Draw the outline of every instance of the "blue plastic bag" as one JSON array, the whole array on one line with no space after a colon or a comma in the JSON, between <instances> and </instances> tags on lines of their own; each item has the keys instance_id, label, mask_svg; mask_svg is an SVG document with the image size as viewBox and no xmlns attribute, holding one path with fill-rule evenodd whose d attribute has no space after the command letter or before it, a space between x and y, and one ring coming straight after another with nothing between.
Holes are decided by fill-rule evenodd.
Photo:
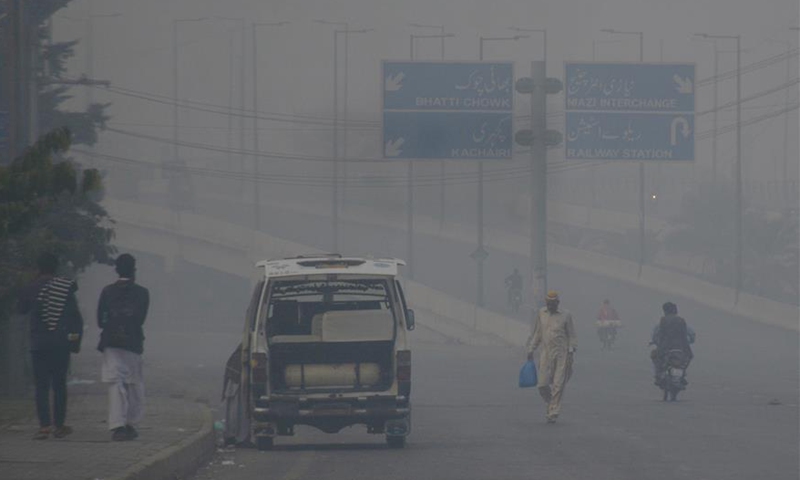
<instances>
[{"instance_id":1,"label":"blue plastic bag","mask_svg":"<svg viewBox=\"0 0 800 480\"><path fill-rule=\"evenodd\" d=\"M528 360L522 367L519 374L519 388L526 388L535 387L538 383L537 373L536 366L533 360Z\"/></svg>"}]
</instances>

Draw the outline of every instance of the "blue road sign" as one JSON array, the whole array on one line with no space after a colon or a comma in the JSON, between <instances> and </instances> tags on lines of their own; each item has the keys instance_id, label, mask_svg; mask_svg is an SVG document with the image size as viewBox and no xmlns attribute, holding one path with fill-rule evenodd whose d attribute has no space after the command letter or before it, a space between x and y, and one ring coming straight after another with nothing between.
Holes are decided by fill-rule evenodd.
<instances>
[{"instance_id":1,"label":"blue road sign","mask_svg":"<svg viewBox=\"0 0 800 480\"><path fill-rule=\"evenodd\" d=\"M448 62L383 62L383 142L385 158L410 159L510 159L512 155L513 135L513 63Z\"/></svg>"},{"instance_id":2,"label":"blue road sign","mask_svg":"<svg viewBox=\"0 0 800 480\"><path fill-rule=\"evenodd\" d=\"M416 159L508 159L512 157L513 136L511 112L495 113L468 114L457 112L384 112L384 157L389 158Z\"/></svg>"},{"instance_id":3,"label":"blue road sign","mask_svg":"<svg viewBox=\"0 0 800 480\"><path fill-rule=\"evenodd\" d=\"M383 79L384 85L383 106L385 110L477 111L511 111L513 104L513 65L509 63L480 63L468 62L458 63L422 62L383 62Z\"/></svg>"},{"instance_id":4,"label":"blue road sign","mask_svg":"<svg viewBox=\"0 0 800 480\"><path fill-rule=\"evenodd\" d=\"M660 114L607 112L566 112L566 159L681 160L694 160L694 119L692 115L669 113Z\"/></svg>"},{"instance_id":5,"label":"blue road sign","mask_svg":"<svg viewBox=\"0 0 800 480\"><path fill-rule=\"evenodd\" d=\"M565 136L566 159L644 160L694 160L695 65L691 64L599 63L577 63L565 64L566 131Z\"/></svg>"}]
</instances>

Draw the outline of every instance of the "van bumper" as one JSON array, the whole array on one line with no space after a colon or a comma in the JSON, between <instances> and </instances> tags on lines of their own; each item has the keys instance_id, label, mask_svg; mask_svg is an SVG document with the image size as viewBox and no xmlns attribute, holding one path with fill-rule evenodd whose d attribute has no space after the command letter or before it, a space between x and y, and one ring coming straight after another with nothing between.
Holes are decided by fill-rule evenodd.
<instances>
[{"instance_id":1,"label":"van bumper","mask_svg":"<svg viewBox=\"0 0 800 480\"><path fill-rule=\"evenodd\" d=\"M320 398L298 398L277 397L270 398L262 396L253 410L253 417L258 422L296 422L301 423L305 420L316 418L329 418L333 417L352 419L356 424L360 421L383 419L387 420L407 417L411 411L408 398L399 396L319 399Z\"/></svg>"}]
</instances>

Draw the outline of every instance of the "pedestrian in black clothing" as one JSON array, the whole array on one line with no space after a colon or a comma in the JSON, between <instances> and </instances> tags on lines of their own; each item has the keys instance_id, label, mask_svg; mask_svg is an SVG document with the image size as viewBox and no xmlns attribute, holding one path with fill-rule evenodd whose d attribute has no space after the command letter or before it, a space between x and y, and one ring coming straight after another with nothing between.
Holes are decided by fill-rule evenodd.
<instances>
[{"instance_id":1,"label":"pedestrian in black clothing","mask_svg":"<svg viewBox=\"0 0 800 480\"><path fill-rule=\"evenodd\" d=\"M115 269L120 278L103 289L98 303L97 316L98 325L102 330L98 350L103 352L103 361L101 374L103 382L109 383L109 406L108 427L112 433L112 440L119 441L131 440L139 436L134 426L143 418L144 406L144 388L142 355L144 338L143 327L149 307L149 291L135 282L136 274L135 258L129 254L122 254L115 260Z\"/></svg>"},{"instance_id":2,"label":"pedestrian in black clothing","mask_svg":"<svg viewBox=\"0 0 800 480\"><path fill-rule=\"evenodd\" d=\"M75 293L78 288L76 281L55 275L59 264L58 258L50 253L44 253L38 260L39 276L21 291L18 301L18 312L29 316L30 330L30 346L35 384L36 404L40 427L33 439L46 439L51 432L57 439L72 433L72 428L65 424L67 405L67 389L66 380L71 352L79 351L83 328L83 320L78 307ZM50 393L51 387L53 392L53 410L51 416L50 403Z\"/></svg>"}]
</instances>

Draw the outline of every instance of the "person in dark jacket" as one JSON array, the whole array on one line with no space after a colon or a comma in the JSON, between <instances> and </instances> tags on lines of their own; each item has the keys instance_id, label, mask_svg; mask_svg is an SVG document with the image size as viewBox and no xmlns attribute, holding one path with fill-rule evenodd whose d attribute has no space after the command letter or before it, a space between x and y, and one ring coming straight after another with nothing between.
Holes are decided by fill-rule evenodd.
<instances>
[{"instance_id":1,"label":"person in dark jacket","mask_svg":"<svg viewBox=\"0 0 800 480\"><path fill-rule=\"evenodd\" d=\"M20 314L28 315L30 326L30 346L35 384L36 405L40 428L33 439L47 439L52 432L55 438L61 438L71 433L73 429L65 424L67 407L67 386L66 381L71 351L78 352L83 329L83 320L78 307L75 293L78 288L76 281L55 275L59 265L58 257L51 253L45 253L40 256L37 262L39 276L21 291L18 301L18 310ZM51 416L50 403L50 393L51 387L53 392L53 410Z\"/></svg>"},{"instance_id":2,"label":"person in dark jacket","mask_svg":"<svg viewBox=\"0 0 800 480\"><path fill-rule=\"evenodd\" d=\"M690 330L685 320L678 315L677 306L671 302L665 302L662 307L664 314L654 332L650 343L656 347L652 354L652 358L655 368L655 383L658 384L662 373L663 373L666 354L671 350L681 350L684 354L685 364L687 368L693 357L693 353L690 345L692 336Z\"/></svg>"},{"instance_id":3,"label":"person in dark jacket","mask_svg":"<svg viewBox=\"0 0 800 480\"><path fill-rule=\"evenodd\" d=\"M149 307L149 290L135 283L135 258L129 254L122 254L115 260L115 268L120 279L102 289L98 304L97 315L98 326L102 330L98 350L103 352L102 381L111 384L109 388L109 409L108 426L112 433L112 439L118 441L131 440L139 436L134 426L142 419L144 408L144 389L142 357L144 340L143 327Z\"/></svg>"}]
</instances>

